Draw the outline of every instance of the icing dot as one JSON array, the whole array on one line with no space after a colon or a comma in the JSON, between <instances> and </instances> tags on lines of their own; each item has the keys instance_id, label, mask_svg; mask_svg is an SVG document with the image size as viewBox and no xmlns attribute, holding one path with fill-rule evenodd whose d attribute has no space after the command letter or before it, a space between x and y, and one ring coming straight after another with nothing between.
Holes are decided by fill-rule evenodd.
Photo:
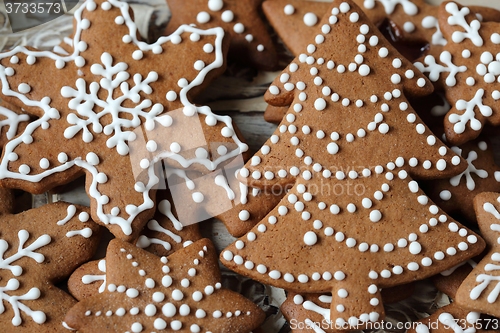
<instances>
[{"instance_id":1,"label":"icing dot","mask_svg":"<svg viewBox=\"0 0 500 333\"><path fill-rule=\"evenodd\" d=\"M318 17L313 13L309 12L305 14L303 18L303 22L308 26L311 26L309 27L316 25L318 21Z\"/></svg>"},{"instance_id":2,"label":"icing dot","mask_svg":"<svg viewBox=\"0 0 500 333\"><path fill-rule=\"evenodd\" d=\"M47 169L50 165L50 163L48 159L47 158L44 158L40 159L40 160L39 164L42 169Z\"/></svg>"},{"instance_id":3,"label":"icing dot","mask_svg":"<svg viewBox=\"0 0 500 333\"><path fill-rule=\"evenodd\" d=\"M214 50L214 46L212 44L208 44L208 43L204 45L203 48L204 52L207 53L212 53Z\"/></svg>"},{"instance_id":4,"label":"icing dot","mask_svg":"<svg viewBox=\"0 0 500 333\"><path fill-rule=\"evenodd\" d=\"M22 83L18 85L18 91L21 93L26 94L30 92L31 91L31 87L27 84L26 83Z\"/></svg>"},{"instance_id":5,"label":"icing dot","mask_svg":"<svg viewBox=\"0 0 500 333\"><path fill-rule=\"evenodd\" d=\"M311 246L316 244L318 240L316 233L312 232L313 231L308 231L304 236L304 243L307 245Z\"/></svg>"},{"instance_id":6,"label":"icing dot","mask_svg":"<svg viewBox=\"0 0 500 333\"><path fill-rule=\"evenodd\" d=\"M208 3L208 8L212 11L220 11L223 7L224 4L222 0L209 0Z\"/></svg>"},{"instance_id":7,"label":"icing dot","mask_svg":"<svg viewBox=\"0 0 500 333\"><path fill-rule=\"evenodd\" d=\"M30 173L31 170L29 166L25 164L21 164L23 165L20 165L18 171L19 169L19 173L26 175Z\"/></svg>"},{"instance_id":8,"label":"icing dot","mask_svg":"<svg viewBox=\"0 0 500 333\"><path fill-rule=\"evenodd\" d=\"M286 15L290 15L294 14L295 10L294 6L290 4L287 4L284 8L284 12Z\"/></svg>"},{"instance_id":9,"label":"icing dot","mask_svg":"<svg viewBox=\"0 0 500 333\"><path fill-rule=\"evenodd\" d=\"M167 324L165 320L161 318L156 318L154 322L154 328L158 330L164 330L167 326Z\"/></svg>"},{"instance_id":10,"label":"icing dot","mask_svg":"<svg viewBox=\"0 0 500 333\"><path fill-rule=\"evenodd\" d=\"M142 324L141 324L137 322L131 325L131 331L135 333L137 333L142 332L143 328Z\"/></svg>"},{"instance_id":11,"label":"icing dot","mask_svg":"<svg viewBox=\"0 0 500 333\"><path fill-rule=\"evenodd\" d=\"M233 30L237 33L243 33L245 29L244 25L242 23L238 23L234 25Z\"/></svg>"},{"instance_id":12,"label":"icing dot","mask_svg":"<svg viewBox=\"0 0 500 333\"><path fill-rule=\"evenodd\" d=\"M230 10L227 10L223 12L221 16L222 21L226 22L227 23L233 21L234 17L234 13Z\"/></svg>"},{"instance_id":13,"label":"icing dot","mask_svg":"<svg viewBox=\"0 0 500 333\"><path fill-rule=\"evenodd\" d=\"M378 210L374 210L370 212L370 221L375 222L379 222L381 220L382 216L381 212Z\"/></svg>"},{"instance_id":14,"label":"icing dot","mask_svg":"<svg viewBox=\"0 0 500 333\"><path fill-rule=\"evenodd\" d=\"M68 157L66 153L65 153L62 152L58 154L58 161L61 163L66 163L68 161Z\"/></svg>"},{"instance_id":15,"label":"icing dot","mask_svg":"<svg viewBox=\"0 0 500 333\"><path fill-rule=\"evenodd\" d=\"M326 105L326 101L322 98L319 98L315 100L314 105L315 109L319 111L321 111L325 109L327 104Z\"/></svg>"},{"instance_id":16,"label":"icing dot","mask_svg":"<svg viewBox=\"0 0 500 333\"><path fill-rule=\"evenodd\" d=\"M211 18L209 13L205 12L206 11L202 11L198 13L196 19L198 23L203 24L209 22Z\"/></svg>"}]
</instances>

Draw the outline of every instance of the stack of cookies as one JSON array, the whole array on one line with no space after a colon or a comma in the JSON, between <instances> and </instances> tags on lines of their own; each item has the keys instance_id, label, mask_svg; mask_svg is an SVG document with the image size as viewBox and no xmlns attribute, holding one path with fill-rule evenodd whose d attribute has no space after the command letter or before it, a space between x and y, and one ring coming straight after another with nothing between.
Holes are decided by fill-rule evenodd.
<instances>
[{"instance_id":1,"label":"stack of cookies","mask_svg":"<svg viewBox=\"0 0 500 333\"><path fill-rule=\"evenodd\" d=\"M141 40L128 3L117 0L86 0L74 13L74 33L52 52L22 46L0 53L2 156L0 160L1 210L4 225L0 227L0 322L7 332L55 332L71 330L82 332L257 332L267 315L253 302L223 286L218 262L240 275L287 292L282 309L292 331L320 333L384 328L385 306L419 292L414 281L430 281L453 302L426 319L398 327L419 332L470 332L496 330L500 324L500 247L500 170L494 160L495 126L500 123L500 12L490 8L466 7L452 1L434 7L421 0L335 0L329 3L300 0L251 0L167 1L173 15L164 34L151 44ZM264 118L280 124L258 151L252 152L231 117L215 113L197 96L225 71L228 63L278 73L263 98L269 105ZM55 190L84 176L90 207L58 202L16 214L16 194L20 190L35 194ZM215 217L221 220L235 241L220 252L199 230L200 223ZM281 67L278 45L268 32L272 27L294 58ZM106 246L105 253L95 256L99 244Z\"/></svg>"}]
</instances>

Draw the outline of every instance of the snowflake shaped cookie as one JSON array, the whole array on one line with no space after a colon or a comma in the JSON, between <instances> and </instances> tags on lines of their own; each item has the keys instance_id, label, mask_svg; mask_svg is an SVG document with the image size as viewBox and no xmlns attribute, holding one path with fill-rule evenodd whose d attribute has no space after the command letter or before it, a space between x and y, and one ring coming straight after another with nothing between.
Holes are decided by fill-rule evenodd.
<instances>
[{"instance_id":1,"label":"snowflake shaped cookie","mask_svg":"<svg viewBox=\"0 0 500 333\"><path fill-rule=\"evenodd\" d=\"M474 204L477 215L478 224L484 238L489 246L490 250L468 276L457 291L456 302L465 308L488 314L496 317L500 317L500 311L498 298L500 286L500 194L491 192L486 192L478 195L474 200Z\"/></svg>"},{"instance_id":2,"label":"snowflake shaped cookie","mask_svg":"<svg viewBox=\"0 0 500 333\"><path fill-rule=\"evenodd\" d=\"M222 27L227 31L231 38L231 52L240 59L244 59L257 68L264 70L273 70L277 64L277 54L271 38L264 23L261 19L259 11L262 0L248 0L244 1L232 0L191 0L188 6L181 0L171 0L167 3L172 12L172 16L166 29L167 34L171 33L182 24L194 24L203 29L217 27Z\"/></svg>"},{"instance_id":3,"label":"snowflake shaped cookie","mask_svg":"<svg viewBox=\"0 0 500 333\"><path fill-rule=\"evenodd\" d=\"M488 140L481 137L457 147L457 146L450 148L462 156L467 162L468 166L466 170L459 174L448 179L444 179L420 182L425 193L439 206L448 213L452 215L458 214L464 217L470 222L475 222L476 218L473 205L473 198L478 194L484 192L500 192L500 168L495 164L493 151Z\"/></svg>"},{"instance_id":4,"label":"snowflake shaped cookie","mask_svg":"<svg viewBox=\"0 0 500 333\"><path fill-rule=\"evenodd\" d=\"M137 29L129 14L128 4L115 0L87 0L75 13L75 30L70 45L60 49L61 53L33 50L21 46L0 55L0 76L3 98L23 108L39 118L27 126L23 133L6 145L0 165L0 177L5 186L22 188L35 192L42 192L54 186L68 182L85 172L87 176L86 188L91 200L92 216L119 237L129 240L134 239L153 213L155 188L160 183L156 169L157 161L161 160L176 167L196 167L202 170L214 170L221 163L247 150L247 146L240 141L229 117L214 115L208 107L193 105L189 100L215 75L224 69L224 53L227 46L222 29L200 30L190 26L182 26L169 36L160 38L152 45L137 40ZM220 154L219 146L225 146L224 154ZM204 154L194 154L203 148ZM54 145L54 140L60 140L61 144ZM40 76L33 77L33 70Z\"/></svg>"},{"instance_id":5,"label":"snowflake shaped cookie","mask_svg":"<svg viewBox=\"0 0 500 333\"><path fill-rule=\"evenodd\" d=\"M192 332L249 332L260 325L264 318L264 313L254 304L237 293L221 288L220 278L215 250L210 241L205 238L167 257L158 257L131 244L116 240L111 241L107 251L106 279L107 287L105 292L82 300L69 311L66 317L66 323L81 332L93 332L104 325L112 325L116 331L139 332L165 330Z\"/></svg>"},{"instance_id":6,"label":"snowflake shaped cookie","mask_svg":"<svg viewBox=\"0 0 500 333\"><path fill-rule=\"evenodd\" d=\"M91 221L87 209L59 202L13 215L3 209L1 216L0 257L0 327L9 332L23 329L33 332L64 332L63 321L65 313L75 302L72 297L54 286L55 283L68 276L76 267L90 259L97 248L99 237L99 226ZM6 190L2 190L2 200L8 201L10 193Z\"/></svg>"},{"instance_id":7,"label":"snowflake shaped cookie","mask_svg":"<svg viewBox=\"0 0 500 333\"><path fill-rule=\"evenodd\" d=\"M451 144L458 145L478 137L486 124L495 125L500 124L500 118L498 110L498 101L500 97L500 85L498 78L500 68L497 56L500 51L500 35L498 31L499 24L495 22L481 22L477 16L470 8L461 6L453 2L448 2L440 6L440 24L444 37L449 41L439 55L426 57L417 67L424 72L429 74L430 80L442 82L446 93L446 97L452 106L444 121L446 137Z\"/></svg>"}]
</instances>

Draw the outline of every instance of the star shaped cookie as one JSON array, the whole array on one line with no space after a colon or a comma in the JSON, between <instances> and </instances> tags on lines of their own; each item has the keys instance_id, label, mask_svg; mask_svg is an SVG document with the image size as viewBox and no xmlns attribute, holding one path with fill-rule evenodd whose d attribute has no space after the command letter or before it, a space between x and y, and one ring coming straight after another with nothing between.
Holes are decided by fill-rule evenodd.
<instances>
[{"instance_id":1,"label":"star shaped cookie","mask_svg":"<svg viewBox=\"0 0 500 333\"><path fill-rule=\"evenodd\" d=\"M99 331L104 327L113 327L114 331L133 332L166 330L193 332L249 332L258 327L264 319L264 313L254 304L237 293L221 288L220 275L214 247L209 240L203 239L167 257L158 257L131 244L116 240L110 242L107 252L106 279L107 287L103 293L84 299L70 309L65 319L67 325L83 333Z\"/></svg>"},{"instance_id":2,"label":"star shaped cookie","mask_svg":"<svg viewBox=\"0 0 500 333\"><path fill-rule=\"evenodd\" d=\"M202 238L197 224L185 225L178 220L175 208L172 204L172 198L167 190L158 191L157 201L158 200L157 210L153 218L146 224L135 244L139 247L158 256L167 256L185 247ZM68 288L71 294L78 300L80 300L105 291L106 283L106 258L99 260L95 260L84 264L77 269L70 277L68 283Z\"/></svg>"}]
</instances>

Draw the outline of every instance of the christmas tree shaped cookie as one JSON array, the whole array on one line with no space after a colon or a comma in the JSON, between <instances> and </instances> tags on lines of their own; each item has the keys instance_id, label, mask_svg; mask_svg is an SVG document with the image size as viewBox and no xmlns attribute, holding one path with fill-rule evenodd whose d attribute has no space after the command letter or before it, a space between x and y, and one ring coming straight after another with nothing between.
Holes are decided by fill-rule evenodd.
<instances>
[{"instance_id":1,"label":"christmas tree shaped cookie","mask_svg":"<svg viewBox=\"0 0 500 333\"><path fill-rule=\"evenodd\" d=\"M230 118L214 115L208 107L193 105L189 99L217 74L224 70L224 57L227 46L222 28L200 30L190 26L181 26L169 36L160 38L153 44L147 44L138 40L136 27L129 13L129 4L115 0L87 0L75 13L75 28L72 41L67 53L58 53L19 47L0 55L0 77L3 98L39 118L28 126L20 136L10 141L4 149L0 167L0 176L3 186L22 188L35 193L40 193L86 173L86 189L91 199L91 209L93 218L107 227L118 237L131 241L136 238L154 212L155 187L161 182L156 167L158 159L176 167L195 167L204 171L216 169L218 165L247 150L247 145L241 142ZM218 146L225 146L224 154L219 153Z\"/></svg>"},{"instance_id":2,"label":"christmas tree shaped cookie","mask_svg":"<svg viewBox=\"0 0 500 333\"><path fill-rule=\"evenodd\" d=\"M104 293L82 300L69 311L66 317L66 324L82 333L99 331L112 326L114 331L127 332L177 331L186 332L236 332L247 333L260 325L264 318L264 313L254 304L237 293L221 288L220 275L214 247L209 240L203 239L167 257L158 257L131 244L116 240L111 241L107 251L107 266L106 271L107 287Z\"/></svg>"},{"instance_id":3,"label":"christmas tree shaped cookie","mask_svg":"<svg viewBox=\"0 0 500 333\"><path fill-rule=\"evenodd\" d=\"M88 209L60 202L47 205L17 214L11 214L13 196L8 189L0 189L1 204L0 211L0 324L3 332L67 332L63 322L66 310L76 303L71 296L53 285L70 275L74 269L91 258L97 248L101 228L89 219Z\"/></svg>"},{"instance_id":4,"label":"christmas tree shaped cookie","mask_svg":"<svg viewBox=\"0 0 500 333\"><path fill-rule=\"evenodd\" d=\"M261 18L260 11L262 0L248 0L244 1L232 0L191 0L188 4L181 0L169 0L168 5L172 12L172 16L166 31L168 35L183 24L194 24L203 29L218 27L222 27L227 31L231 38L231 52L235 54L238 58L243 58L256 67L265 70L272 70L277 64L277 54L270 36L267 31L267 28Z\"/></svg>"},{"instance_id":5,"label":"christmas tree shaped cookie","mask_svg":"<svg viewBox=\"0 0 500 333\"><path fill-rule=\"evenodd\" d=\"M426 178L451 176L464 170L466 164L430 132L417 116L406 100L405 95L423 95L432 91L432 85L383 38L358 7L349 1L335 1L319 26L318 36L307 48L307 53L299 55L273 83L266 94L266 100L272 105L292 105L275 133L240 172L241 179L247 179L250 185L264 188L293 185L281 202L254 229L221 252L221 261L231 269L262 282L300 293L332 293L331 320L341 326L346 323L354 327L383 318L383 309L379 290L430 276L453 266L481 252L485 245L482 239L453 220L429 200L411 177Z\"/></svg>"}]
</instances>

